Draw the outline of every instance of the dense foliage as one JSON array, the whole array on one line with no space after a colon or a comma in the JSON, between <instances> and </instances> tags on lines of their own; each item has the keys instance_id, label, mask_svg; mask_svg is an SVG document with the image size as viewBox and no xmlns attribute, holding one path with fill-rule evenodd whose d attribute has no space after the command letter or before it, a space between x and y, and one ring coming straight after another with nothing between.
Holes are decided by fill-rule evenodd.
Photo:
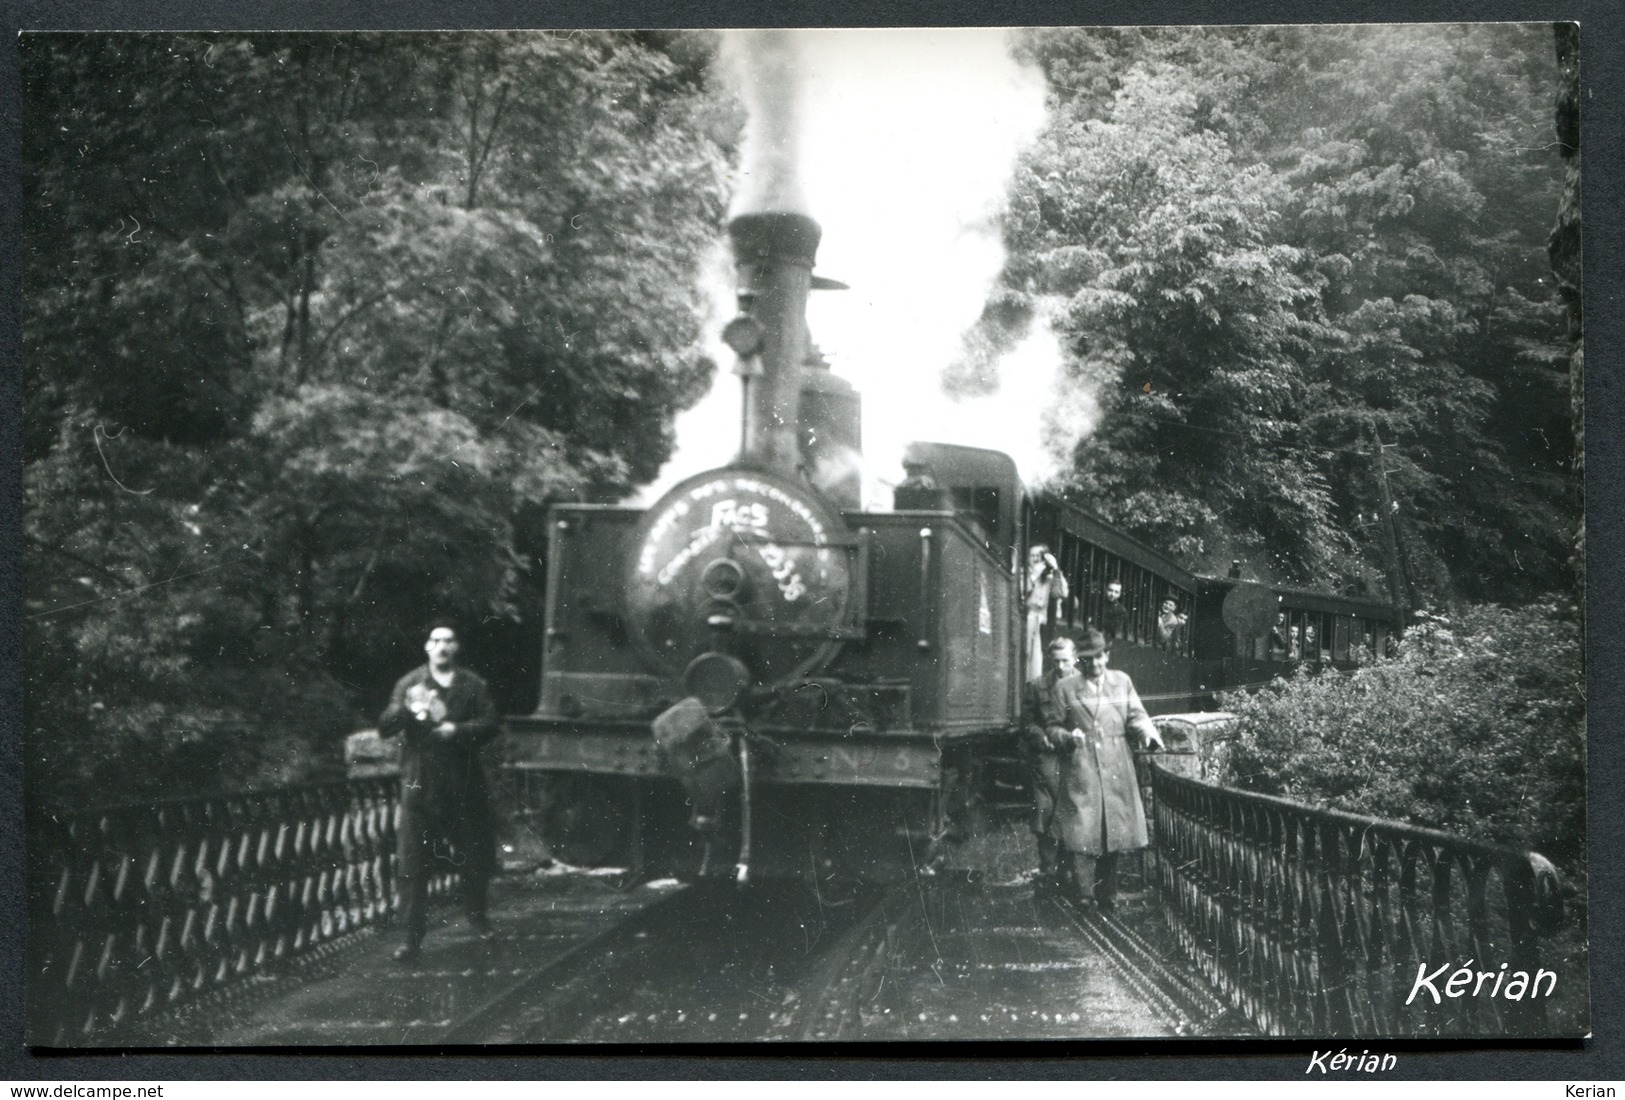
<instances>
[{"instance_id":1,"label":"dense foliage","mask_svg":"<svg viewBox=\"0 0 1625 1100\"><path fill-rule=\"evenodd\" d=\"M1583 863L1586 825L1584 687L1576 677L1580 640L1573 607L1538 604L1515 609L1482 604L1449 617L1427 616L1405 634L1398 656L1345 675L1301 675L1252 694L1228 695L1221 704L1239 715L1220 780L1230 785L1368 815L1396 818L1477 838L1534 848L1574 869Z\"/></svg>"},{"instance_id":2,"label":"dense foliage","mask_svg":"<svg viewBox=\"0 0 1625 1100\"><path fill-rule=\"evenodd\" d=\"M446 612L480 624L472 657L516 709L535 670L541 515L558 498L611 499L652 477L672 447L672 414L699 396L715 367L701 355L700 264L721 231L740 108L715 85L709 35L575 32L559 35L27 35L22 42L25 324L24 522L27 796L40 804L80 804L290 779L333 764L337 740L420 653L424 620ZM1050 81L1050 126L1016 171L1005 227L1009 264L972 344L995 354L1040 319L1061 334L1068 372L1098 397L1102 422L1070 457L1062 490L1199 569L1246 559L1254 575L1438 605L1459 598L1518 601L1563 587L1578 505L1562 483L1574 455L1564 314L1545 247L1563 187L1550 110L1559 82L1549 27L1503 26L1031 30L1019 47ZM1422 792L1380 803L1443 825L1476 820ZM1547 701L1570 699L1578 653L1554 647ZM1486 782L1510 757L1499 748L1482 758ZM990 374L958 369L957 385L986 388Z\"/></svg>"},{"instance_id":3,"label":"dense foliage","mask_svg":"<svg viewBox=\"0 0 1625 1100\"><path fill-rule=\"evenodd\" d=\"M566 35L43 35L23 39L25 250L25 620L28 795L46 802L104 801L276 780L334 763L338 738L421 653L422 624L433 614L511 624L541 584L533 574L542 509L560 497L613 496L652 477L672 447L671 415L703 392L713 367L697 350L703 316L697 270L720 230L739 108L712 87L707 35L573 33ZM504 686L503 652L474 653Z\"/></svg>"},{"instance_id":4,"label":"dense foliage","mask_svg":"<svg viewBox=\"0 0 1625 1100\"><path fill-rule=\"evenodd\" d=\"M1061 486L1096 511L1206 570L1244 559L1256 576L1377 595L1416 607L1463 599L1522 600L1569 584L1567 537L1576 516L1565 482L1572 458L1567 340L1545 244L1561 200L1562 163L1552 139L1552 107L1559 83L1551 28L1531 25L1033 30L1021 47L1049 78L1052 122L1019 168L1006 221L1007 267L977 340L995 348L1041 318L1061 336L1067 372L1097 396L1101 421L1070 458Z\"/></svg>"}]
</instances>

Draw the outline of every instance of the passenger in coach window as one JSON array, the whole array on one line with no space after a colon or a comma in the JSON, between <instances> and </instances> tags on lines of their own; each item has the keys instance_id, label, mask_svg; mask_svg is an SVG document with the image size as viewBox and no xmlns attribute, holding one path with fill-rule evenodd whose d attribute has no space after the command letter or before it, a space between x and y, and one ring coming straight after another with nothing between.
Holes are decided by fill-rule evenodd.
<instances>
[{"instance_id":1,"label":"passenger in coach window","mask_svg":"<svg viewBox=\"0 0 1625 1100\"><path fill-rule=\"evenodd\" d=\"M1099 628L1109 642L1125 639L1128 633L1129 611L1122 599L1123 591L1121 581L1112 580L1107 583L1105 591L1105 601L1101 610Z\"/></svg>"},{"instance_id":2,"label":"passenger in coach window","mask_svg":"<svg viewBox=\"0 0 1625 1100\"><path fill-rule=\"evenodd\" d=\"M1288 635L1289 630L1285 612L1277 612L1276 620L1269 636L1268 649L1269 659L1279 661L1287 660L1291 651Z\"/></svg>"},{"instance_id":3,"label":"passenger in coach window","mask_svg":"<svg viewBox=\"0 0 1625 1100\"><path fill-rule=\"evenodd\" d=\"M400 817L398 831L397 881L405 927L405 940L395 953L396 960L410 963L418 958L427 928L427 880L438 870L460 874L463 908L470 926L484 939L494 935L487 916L488 883L495 866L495 841L488 791L479 751L502 730L496 707L482 678L457 664L459 645L455 627L442 621L431 628L425 646L428 662L399 679L378 724L381 737L402 737Z\"/></svg>"},{"instance_id":4,"label":"passenger in coach window","mask_svg":"<svg viewBox=\"0 0 1625 1100\"><path fill-rule=\"evenodd\" d=\"M1077 653L1079 674L1055 681L1053 704L1061 709L1066 727L1046 727L1046 734L1058 750L1060 781L1050 826L1058 842L1057 864L1061 890L1068 899L1081 904L1090 896L1104 912L1115 908L1118 854L1141 849L1149 844L1147 824L1134 765L1131 736L1138 738L1148 749L1161 750L1162 741L1127 674L1108 668L1109 642L1100 631L1090 630Z\"/></svg>"},{"instance_id":5,"label":"passenger in coach window","mask_svg":"<svg viewBox=\"0 0 1625 1100\"><path fill-rule=\"evenodd\" d=\"M1185 628L1189 616L1179 612L1176 597L1169 596L1162 600L1157 625L1157 644L1159 648L1170 651L1181 651L1184 647Z\"/></svg>"},{"instance_id":6,"label":"passenger in coach window","mask_svg":"<svg viewBox=\"0 0 1625 1100\"><path fill-rule=\"evenodd\" d=\"M1040 899L1058 896L1062 889L1058 860L1059 832L1055 822L1056 803L1062 786L1061 756L1070 740L1065 711L1057 686L1063 681L1078 679L1074 639L1064 633L1058 633L1047 646L1051 665L1039 678L1029 681L1024 688L1023 731L1021 746L1028 765L1033 802L1031 825L1038 851L1038 870L1033 881L1035 896Z\"/></svg>"},{"instance_id":7,"label":"passenger in coach window","mask_svg":"<svg viewBox=\"0 0 1625 1100\"><path fill-rule=\"evenodd\" d=\"M1056 559L1045 544L1039 543L1029 548L1027 568L1023 581L1023 594L1026 613L1026 633L1027 679L1036 680L1042 676L1043 632L1048 623L1051 609L1056 601L1067 599L1070 595L1069 583L1059 568Z\"/></svg>"}]
</instances>

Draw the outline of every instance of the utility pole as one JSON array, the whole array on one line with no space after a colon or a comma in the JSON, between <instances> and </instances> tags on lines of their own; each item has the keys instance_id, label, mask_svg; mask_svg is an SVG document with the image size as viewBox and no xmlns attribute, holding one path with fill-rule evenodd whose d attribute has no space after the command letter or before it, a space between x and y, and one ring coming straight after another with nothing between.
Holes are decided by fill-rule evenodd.
<instances>
[{"instance_id":1,"label":"utility pole","mask_svg":"<svg viewBox=\"0 0 1625 1100\"><path fill-rule=\"evenodd\" d=\"M1390 591L1396 609L1400 614L1402 623L1409 624L1415 609L1411 599L1408 582L1402 563L1395 516L1395 508L1387 476L1384 453L1385 447L1373 422L1372 431L1376 477L1380 496L1381 520Z\"/></svg>"}]
</instances>

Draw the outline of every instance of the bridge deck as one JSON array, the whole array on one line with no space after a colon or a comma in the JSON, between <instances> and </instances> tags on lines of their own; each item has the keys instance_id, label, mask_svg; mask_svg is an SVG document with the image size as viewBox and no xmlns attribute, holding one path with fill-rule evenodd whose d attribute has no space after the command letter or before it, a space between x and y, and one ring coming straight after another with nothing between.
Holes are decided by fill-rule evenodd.
<instances>
[{"instance_id":1,"label":"bridge deck","mask_svg":"<svg viewBox=\"0 0 1625 1100\"><path fill-rule=\"evenodd\" d=\"M509 875L492 884L492 917L499 930L494 940L482 940L464 925L454 904L438 906L419 962L407 967L392 958L399 937L386 930L362 929L282 974L251 979L229 997L144 1022L137 1045L192 1047L432 1045L462 1041L455 1032L465 1019L508 994L591 934L676 887L650 884L622 893L599 881L556 875ZM1053 903L1035 903L1025 881L995 883L934 908L923 926L922 949L903 952L886 963L885 980L863 1012L862 1040L1133 1037L1175 1035L1175 1024L1123 965L1086 934L1085 923ZM1155 918L1150 894L1129 898L1124 912L1131 921Z\"/></svg>"},{"instance_id":2,"label":"bridge deck","mask_svg":"<svg viewBox=\"0 0 1625 1100\"><path fill-rule=\"evenodd\" d=\"M981 890L948 892L914 936L916 949L899 953L887 969L874 1001L863 1011L865 1040L902 1041L1169 1037L1181 1034L1182 1016L1146 992L1151 979L1122 957L1114 957L1098 932L1101 918L1089 912L1078 914L1052 901L1036 901L1024 877L985 885ZM1159 920L1151 894L1127 895L1119 912L1130 923Z\"/></svg>"},{"instance_id":3,"label":"bridge deck","mask_svg":"<svg viewBox=\"0 0 1625 1100\"><path fill-rule=\"evenodd\" d=\"M599 881L557 874L501 877L492 884L491 916L499 931L495 940L481 940L464 924L454 903L431 909L431 930L418 963L407 966L392 959L400 937L387 929L364 928L337 942L328 954L279 976L255 978L223 1004L207 1003L146 1023L143 1037L159 1046L333 1046L438 1044L461 1021L535 973L617 913L629 913L647 903L661 888L649 885L623 893Z\"/></svg>"}]
</instances>

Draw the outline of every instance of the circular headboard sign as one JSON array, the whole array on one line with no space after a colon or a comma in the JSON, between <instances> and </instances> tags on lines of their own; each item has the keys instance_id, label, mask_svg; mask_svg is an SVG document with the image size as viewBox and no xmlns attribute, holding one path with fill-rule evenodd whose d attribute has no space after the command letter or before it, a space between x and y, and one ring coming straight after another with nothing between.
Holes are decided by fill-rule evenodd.
<instances>
[{"instance_id":1,"label":"circular headboard sign","mask_svg":"<svg viewBox=\"0 0 1625 1100\"><path fill-rule=\"evenodd\" d=\"M662 671L677 676L700 654L722 648L742 660L760 682L771 683L802 674L829 658L838 645L831 633L844 622L853 581L843 522L820 497L788 478L746 469L724 468L694 476L673 488L645 514L635 533L625 590L626 620L631 634Z\"/></svg>"}]
</instances>

